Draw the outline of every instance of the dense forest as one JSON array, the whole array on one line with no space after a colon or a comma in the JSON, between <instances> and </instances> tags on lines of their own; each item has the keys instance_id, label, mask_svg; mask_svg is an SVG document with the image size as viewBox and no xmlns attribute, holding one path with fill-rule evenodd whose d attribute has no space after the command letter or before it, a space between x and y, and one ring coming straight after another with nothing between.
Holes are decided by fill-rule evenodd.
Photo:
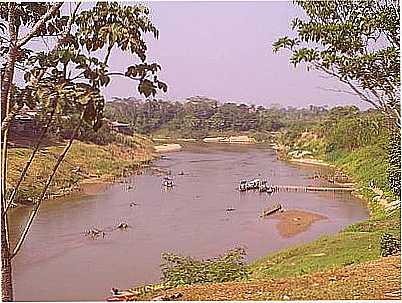
<instances>
[{"instance_id":1,"label":"dense forest","mask_svg":"<svg viewBox=\"0 0 402 303\"><path fill-rule=\"evenodd\" d=\"M328 111L326 107L312 106L306 109L299 109L292 107L283 108L275 105L268 107L234 103L230 102L222 103L209 98L196 96L188 98L183 102L172 102L160 100L150 100L142 101L134 98L116 99L106 104L105 115L109 120L128 123L133 131L144 134L156 134L174 137L189 137L200 138L211 135L245 132L275 132L296 122L300 124L315 122Z\"/></svg>"}]
</instances>

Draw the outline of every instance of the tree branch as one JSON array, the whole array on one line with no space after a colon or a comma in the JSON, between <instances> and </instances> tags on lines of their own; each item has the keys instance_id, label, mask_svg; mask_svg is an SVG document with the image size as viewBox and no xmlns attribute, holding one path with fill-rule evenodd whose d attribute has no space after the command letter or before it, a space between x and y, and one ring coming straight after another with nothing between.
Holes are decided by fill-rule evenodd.
<instances>
[{"instance_id":1,"label":"tree branch","mask_svg":"<svg viewBox=\"0 0 402 303\"><path fill-rule=\"evenodd\" d=\"M65 2L58 2L54 4L53 4L49 10L40 18L32 28L30 32L18 41L16 47L20 48L32 39L37 33L42 26L55 14L64 3Z\"/></svg>"},{"instance_id":2,"label":"tree branch","mask_svg":"<svg viewBox=\"0 0 402 303\"><path fill-rule=\"evenodd\" d=\"M103 62L106 66L107 64L108 60L111 53L112 47L113 49L114 44L110 44L107 50L106 57L105 55L104 62Z\"/></svg>"},{"instance_id":3,"label":"tree branch","mask_svg":"<svg viewBox=\"0 0 402 303\"><path fill-rule=\"evenodd\" d=\"M11 87L13 80L15 65L17 54L17 50L16 43L18 36L18 30L16 22L16 5L13 1L8 4L9 8L8 13L8 27L10 39L10 43L9 48L7 55L7 60L3 71L1 77L1 106L2 122L8 113L7 106L9 106L9 100L7 100L9 96L9 91Z\"/></svg>"},{"instance_id":4,"label":"tree branch","mask_svg":"<svg viewBox=\"0 0 402 303\"><path fill-rule=\"evenodd\" d=\"M316 69L326 73L336 78L343 83L348 85L360 98L374 106L375 108L379 109L380 107L373 101L369 98L354 85L351 81L343 79L342 77L333 71L322 66L318 64L314 64L314 66Z\"/></svg>"},{"instance_id":5,"label":"tree branch","mask_svg":"<svg viewBox=\"0 0 402 303\"><path fill-rule=\"evenodd\" d=\"M52 110L49 118L46 125L43 129L38 139L35 147L32 153L30 158L27 162L13 191L10 197L7 202L4 213L8 213L7 212L9 208L12 204L15 198L18 191L19 187L23 180L29 168L33 161L36 154L39 149L42 142L53 119L54 114L56 110L57 98L54 98L52 106Z\"/></svg>"},{"instance_id":6,"label":"tree branch","mask_svg":"<svg viewBox=\"0 0 402 303\"><path fill-rule=\"evenodd\" d=\"M125 77L129 79L137 81L141 81L143 79L141 78L130 77L124 74L125 73L117 72L109 72L111 73L106 73L105 76L120 76Z\"/></svg>"}]
</instances>

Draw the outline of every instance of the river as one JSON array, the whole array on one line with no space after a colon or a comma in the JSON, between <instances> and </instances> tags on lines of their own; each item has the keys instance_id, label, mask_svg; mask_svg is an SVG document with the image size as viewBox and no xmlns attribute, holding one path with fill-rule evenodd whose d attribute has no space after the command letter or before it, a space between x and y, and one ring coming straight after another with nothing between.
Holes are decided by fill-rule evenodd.
<instances>
[{"instance_id":1,"label":"river","mask_svg":"<svg viewBox=\"0 0 402 303\"><path fill-rule=\"evenodd\" d=\"M197 257L210 257L219 255L236 246L246 246L249 261L278 250L315 239L322 235L335 233L350 224L366 219L369 213L363 202L346 193L320 192L284 192L269 194L254 192L239 193L236 189L239 180L255 177L259 174L276 185L329 185L309 178L317 171L316 167L293 165L277 160L274 150L263 147L247 146L209 145L205 144L187 148L180 152L166 154L165 158L157 161L153 167L162 170L170 170L177 186L167 191L162 188L162 175L156 175L154 169L147 169L141 174L127 178L127 182L110 185L95 195L72 197L45 202L42 206L25 244L14 260L13 267L15 295L17 301L87 301L102 300L109 295L110 287L127 288L145 283L158 282L160 277L161 252L167 251ZM259 217L263 209L279 202L287 209L298 209L324 215L327 219L313 223L309 229L291 237L283 237L278 232L275 219ZM110 230L122 221L129 223L129 229L106 232L105 236L93 241L83 234L84 230L95 228ZM11 226L14 238L27 216L27 208L22 207L13 210ZM228 212L227 207L236 209ZM178 175L182 170L185 175Z\"/></svg>"}]
</instances>

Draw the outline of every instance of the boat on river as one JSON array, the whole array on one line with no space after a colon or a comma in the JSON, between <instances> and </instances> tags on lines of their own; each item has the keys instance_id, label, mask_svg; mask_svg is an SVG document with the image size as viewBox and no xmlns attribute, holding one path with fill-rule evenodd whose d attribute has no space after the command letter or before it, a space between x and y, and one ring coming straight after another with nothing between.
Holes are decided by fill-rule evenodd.
<instances>
[{"instance_id":1,"label":"boat on river","mask_svg":"<svg viewBox=\"0 0 402 303\"><path fill-rule=\"evenodd\" d=\"M274 188L272 186L268 186L270 187L266 187L268 188L264 191L267 192L268 194L272 194L274 192Z\"/></svg>"},{"instance_id":2,"label":"boat on river","mask_svg":"<svg viewBox=\"0 0 402 303\"><path fill-rule=\"evenodd\" d=\"M254 179L252 180L248 180L250 181L245 180L241 180L238 189L239 187L239 191L245 191L253 189L259 189L262 181L259 179Z\"/></svg>"},{"instance_id":3,"label":"boat on river","mask_svg":"<svg viewBox=\"0 0 402 303\"><path fill-rule=\"evenodd\" d=\"M246 191L247 189L247 180L241 180L239 186L239 191Z\"/></svg>"},{"instance_id":4,"label":"boat on river","mask_svg":"<svg viewBox=\"0 0 402 303\"><path fill-rule=\"evenodd\" d=\"M258 189L260 183L260 179L254 179L252 180L247 182L246 188L249 190L252 189Z\"/></svg>"},{"instance_id":5,"label":"boat on river","mask_svg":"<svg viewBox=\"0 0 402 303\"><path fill-rule=\"evenodd\" d=\"M166 176L163 181L163 186L168 187L172 187L174 186L173 179L168 176Z\"/></svg>"},{"instance_id":6,"label":"boat on river","mask_svg":"<svg viewBox=\"0 0 402 303\"><path fill-rule=\"evenodd\" d=\"M248 180L241 180L238 188L240 192L241 191L253 190L257 189L261 191L266 191L264 190L260 190L261 186L262 183L265 182L266 185L267 181L261 181L260 179L253 179L253 180L246 181Z\"/></svg>"},{"instance_id":7,"label":"boat on river","mask_svg":"<svg viewBox=\"0 0 402 303\"><path fill-rule=\"evenodd\" d=\"M261 182L260 180L259 186L258 188L259 192L266 192L269 187L267 182L266 180L262 180Z\"/></svg>"},{"instance_id":8,"label":"boat on river","mask_svg":"<svg viewBox=\"0 0 402 303\"><path fill-rule=\"evenodd\" d=\"M258 188L260 192L265 192L269 194L272 194L275 190L271 184L270 186L266 180L262 180L262 182L261 180Z\"/></svg>"},{"instance_id":9,"label":"boat on river","mask_svg":"<svg viewBox=\"0 0 402 303\"><path fill-rule=\"evenodd\" d=\"M266 217L275 213L281 210L282 210L282 205L278 203L278 204L273 205L271 208L267 209L266 208L260 216L261 217Z\"/></svg>"},{"instance_id":10,"label":"boat on river","mask_svg":"<svg viewBox=\"0 0 402 303\"><path fill-rule=\"evenodd\" d=\"M115 288L112 288L112 292L111 296L107 297L105 301L135 301L138 297L139 296L152 292L160 290L166 290L172 288L172 286L168 283L161 283L157 284L150 284L132 288L124 290L119 290ZM182 295L175 294L169 299L175 299L181 296Z\"/></svg>"}]
</instances>

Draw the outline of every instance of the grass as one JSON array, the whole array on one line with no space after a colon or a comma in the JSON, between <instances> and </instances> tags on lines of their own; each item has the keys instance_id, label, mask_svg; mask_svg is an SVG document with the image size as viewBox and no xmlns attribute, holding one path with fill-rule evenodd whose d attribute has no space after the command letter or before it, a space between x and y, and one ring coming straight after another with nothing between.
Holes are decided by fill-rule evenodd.
<instances>
[{"instance_id":1,"label":"grass","mask_svg":"<svg viewBox=\"0 0 402 303\"><path fill-rule=\"evenodd\" d=\"M332 162L346 171L350 175L356 179L362 188L367 188L369 183L373 181L376 186L380 188L391 198L396 198L392 193L392 191L389 185L387 174L389 167L385 151L381 144L367 146L348 153L340 152L335 156L327 156L327 160L332 158Z\"/></svg>"},{"instance_id":2,"label":"grass","mask_svg":"<svg viewBox=\"0 0 402 303\"><path fill-rule=\"evenodd\" d=\"M386 219L371 219L349 226L343 231L335 235L324 236L313 242L295 247L269 255L255 261L250 265L251 275L251 279L263 279L296 276L330 269L377 259L381 257L380 240L381 235L385 232L391 233L395 236L400 238L400 211L388 215Z\"/></svg>"},{"instance_id":3,"label":"grass","mask_svg":"<svg viewBox=\"0 0 402 303\"><path fill-rule=\"evenodd\" d=\"M119 177L128 175L145 163L149 163L154 158L151 143L140 137L134 137L132 138L123 138L127 142L121 143L116 143L103 146L76 141L73 144L66 157L55 176L49 189L49 195L62 195L72 190L81 183L91 180L102 181L111 181ZM58 155L62 152L64 145L48 147L40 151L35 158L28 172L28 174L22 183L16 200L22 202L25 200L38 196L57 159ZM33 151L29 148L11 148L9 151L8 174L8 183L11 188L15 185L26 162Z\"/></svg>"}]
</instances>

